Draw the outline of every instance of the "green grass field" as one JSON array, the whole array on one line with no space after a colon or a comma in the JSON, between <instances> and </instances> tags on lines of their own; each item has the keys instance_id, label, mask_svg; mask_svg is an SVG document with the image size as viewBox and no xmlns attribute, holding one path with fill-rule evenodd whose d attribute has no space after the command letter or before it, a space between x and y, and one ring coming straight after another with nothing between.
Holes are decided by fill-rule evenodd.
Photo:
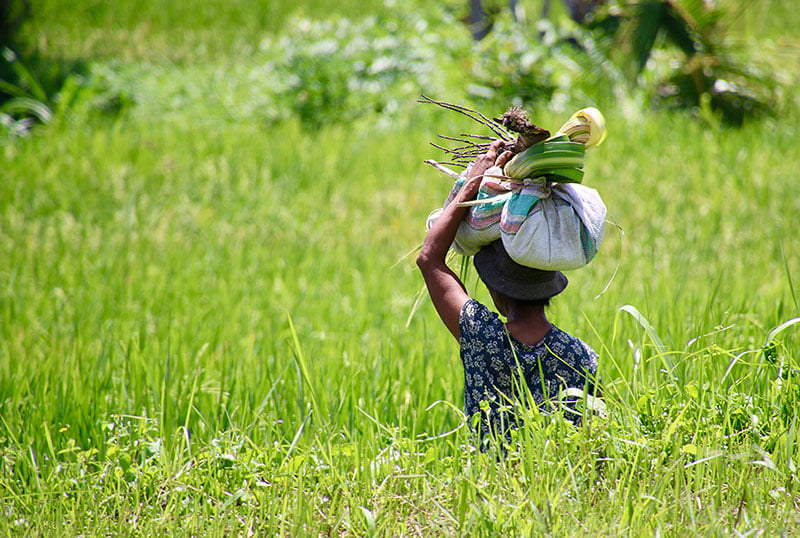
<instances>
[{"instance_id":1,"label":"green grass field","mask_svg":"<svg viewBox=\"0 0 800 538\"><path fill-rule=\"evenodd\" d=\"M423 282L407 254L421 244L427 213L442 203L452 183L422 161L439 156L428 144L438 134L480 129L449 112L413 102L427 87L410 87L390 120L370 112L351 120L312 126L291 115L272 122L239 111L252 100L246 76L258 64L260 40L279 36L291 14L327 19L395 9L352 0L338 13L326 2L304 2L292 9L278 3L208 3L202 10L154 0L138 10L87 4L78 10L53 2L34 2L34 17L22 31L26 41L47 56L82 59L134 81L135 101L116 115L68 113L26 137L0 140L0 530L7 536L192 535L566 536L793 535L800 532L800 412L800 266L797 104L780 116L734 129L646 106L634 110L608 97L597 102L610 125L606 143L587 155L586 183L600 190L612 218L601 253L588 267L568 273L570 285L549 310L550 320L591 344L600 353L608 416L592 418L581 428L532 412L519 436L520 449L505 458L472 451L463 421L463 376L456 345L426 300L406 324ZM800 21L789 3L763 1L741 23L741 33L783 43ZM566 116L544 107L534 115L545 125L559 126ZM466 284L479 299L489 299L472 272ZM441 98L466 99L459 87ZM458 77L458 66L447 66L444 76Z\"/></svg>"}]
</instances>

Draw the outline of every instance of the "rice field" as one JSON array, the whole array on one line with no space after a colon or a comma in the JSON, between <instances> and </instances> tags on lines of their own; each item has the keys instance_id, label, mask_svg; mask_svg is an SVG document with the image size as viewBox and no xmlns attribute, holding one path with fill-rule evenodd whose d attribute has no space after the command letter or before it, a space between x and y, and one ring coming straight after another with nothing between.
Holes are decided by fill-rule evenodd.
<instances>
[{"instance_id":1,"label":"rice field","mask_svg":"<svg viewBox=\"0 0 800 538\"><path fill-rule=\"evenodd\" d=\"M585 183L599 190L610 212L605 243L589 267L567 273L571 283L549 308L549 319L598 350L608 412L575 429L562 419L530 411L511 454L475 452L463 418L463 375L456 345L426 299L413 311L422 281L409 254L422 243L427 213L441 205L452 183L422 161L439 156L429 144L436 136L481 128L446 111L414 102L427 88L408 88L391 116L371 113L315 126L292 114L270 122L255 114L212 113L251 102L245 78L258 57L257 43L280 32L292 9L270 2L259 8L241 2L226 10L218 2L198 11L154 0L137 11L113 12L104 2L73 11L45 1L23 35L47 54L57 49L134 80L135 101L115 115L73 112L34 129L29 137L0 140L0 532L5 535L296 535L443 536L554 535L795 535L799 530L800 266L797 110L737 129L686 115L599 97L610 130L605 144L588 154ZM761 2L741 25L742 35L760 32L782 44L791 10L781 2ZM298 15L323 20L395 8L352 1L339 13L323 2L295 6ZM544 107L533 112L542 125L556 126L566 119L563 112ZM466 285L481 301L489 299L472 270ZM202 41L216 48L193 55ZM213 78L224 63L229 77ZM452 89L451 101L469 99Z\"/></svg>"}]
</instances>

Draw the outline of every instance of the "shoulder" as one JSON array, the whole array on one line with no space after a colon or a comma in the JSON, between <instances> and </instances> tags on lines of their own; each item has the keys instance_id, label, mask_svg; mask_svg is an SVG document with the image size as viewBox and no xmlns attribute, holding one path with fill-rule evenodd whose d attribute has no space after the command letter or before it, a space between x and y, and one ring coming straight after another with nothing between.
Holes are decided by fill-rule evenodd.
<instances>
[{"instance_id":1,"label":"shoulder","mask_svg":"<svg viewBox=\"0 0 800 538\"><path fill-rule=\"evenodd\" d=\"M554 326L552 331L548 335L548 346L556 355L569 356L573 358L585 368L594 371L597 367L598 355L591 346L579 338L571 335L560 329Z\"/></svg>"},{"instance_id":2,"label":"shoulder","mask_svg":"<svg viewBox=\"0 0 800 538\"><path fill-rule=\"evenodd\" d=\"M485 306L473 298L470 298L463 304L460 315L461 320L472 321L470 320L481 321L490 321L499 317L498 315L490 310Z\"/></svg>"},{"instance_id":3,"label":"shoulder","mask_svg":"<svg viewBox=\"0 0 800 538\"><path fill-rule=\"evenodd\" d=\"M502 330L502 324L498 315L479 302L474 299L470 298L463 305L460 313L459 324L460 333L462 341L466 338L472 338L478 335L487 335L487 327L496 330Z\"/></svg>"}]
</instances>

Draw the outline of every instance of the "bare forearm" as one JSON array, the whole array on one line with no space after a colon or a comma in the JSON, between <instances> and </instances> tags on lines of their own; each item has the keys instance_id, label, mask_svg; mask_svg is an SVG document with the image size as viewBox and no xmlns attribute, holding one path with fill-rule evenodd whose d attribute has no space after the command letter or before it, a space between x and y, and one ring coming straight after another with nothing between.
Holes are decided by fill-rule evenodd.
<instances>
[{"instance_id":1,"label":"bare forearm","mask_svg":"<svg viewBox=\"0 0 800 538\"><path fill-rule=\"evenodd\" d=\"M480 176L467 181L460 191L448 206L444 208L443 212L430 229L424 240L422 248L416 262L424 272L424 267L433 263L444 264L449 249L455 238L458 228L466 213L468 208L458 206L460 202L473 199L480 185Z\"/></svg>"},{"instance_id":2,"label":"bare forearm","mask_svg":"<svg viewBox=\"0 0 800 538\"><path fill-rule=\"evenodd\" d=\"M430 264L444 265L448 251L455 238L459 226L467 211L467 207L459 207L460 203L472 200L477 196L483 177L484 172L492 166L502 166L510 156L508 152L498 157L498 153L504 143L498 140L492 143L487 153L478 158L472 168L469 176L459 192L442 213L429 231L424 241L417 263L424 272L424 266Z\"/></svg>"},{"instance_id":3,"label":"bare forearm","mask_svg":"<svg viewBox=\"0 0 800 538\"><path fill-rule=\"evenodd\" d=\"M417 264L421 272L433 303L444 324L457 340L460 336L459 321L461 307L468 298L465 286L453 271L446 265L446 255L455 237L458 228L467 208L457 206L462 197L460 193L445 209L426 235L423 245L417 260Z\"/></svg>"},{"instance_id":4,"label":"bare forearm","mask_svg":"<svg viewBox=\"0 0 800 538\"><path fill-rule=\"evenodd\" d=\"M462 202L474 199L477 195L485 171L494 164L505 161L497 158L497 151L502 145L502 141L494 142L486 154L477 159L471 170L470 176L461 189L430 229L424 240L417 262L434 305L442 320L455 338L459 339L459 317L462 306L469 298L463 284L446 263L447 253L455 238L458 228L469 208L458 205Z\"/></svg>"}]
</instances>

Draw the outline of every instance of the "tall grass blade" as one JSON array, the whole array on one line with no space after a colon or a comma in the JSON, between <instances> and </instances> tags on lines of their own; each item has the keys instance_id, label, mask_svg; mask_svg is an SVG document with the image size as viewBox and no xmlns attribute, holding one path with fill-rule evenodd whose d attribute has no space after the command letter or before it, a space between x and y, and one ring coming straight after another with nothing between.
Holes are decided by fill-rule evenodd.
<instances>
[{"instance_id":1,"label":"tall grass blade","mask_svg":"<svg viewBox=\"0 0 800 538\"><path fill-rule=\"evenodd\" d=\"M9 114L18 114L20 113L33 115L41 121L46 124L52 120L53 114L50 108L42 102L35 99L24 97L17 97L6 102L3 107L3 111Z\"/></svg>"},{"instance_id":2,"label":"tall grass blade","mask_svg":"<svg viewBox=\"0 0 800 538\"><path fill-rule=\"evenodd\" d=\"M420 244L407 252L398 259L389 269L394 269L406 260L413 255L417 253L421 250L422 244Z\"/></svg>"},{"instance_id":3,"label":"tall grass blade","mask_svg":"<svg viewBox=\"0 0 800 538\"><path fill-rule=\"evenodd\" d=\"M4 47L1 54L19 79L21 83L29 87L32 97L40 101L45 102L48 100L46 92L41 84L31 71L20 61L15 52L8 48Z\"/></svg>"},{"instance_id":4,"label":"tall grass blade","mask_svg":"<svg viewBox=\"0 0 800 538\"><path fill-rule=\"evenodd\" d=\"M739 354L732 358L722 377L719 382L719 386L724 386L724 382L730 374L734 367L738 362L740 358L747 354L757 353L761 350L749 350Z\"/></svg>"},{"instance_id":5,"label":"tall grass blade","mask_svg":"<svg viewBox=\"0 0 800 538\"><path fill-rule=\"evenodd\" d=\"M786 321L781 324L770 331L770 332L765 343L765 346L769 345L776 336L785 330L794 325L800 323L800 316Z\"/></svg>"},{"instance_id":6,"label":"tall grass blade","mask_svg":"<svg viewBox=\"0 0 800 538\"><path fill-rule=\"evenodd\" d=\"M405 324L405 328L407 329L410 327L411 321L416 313L418 309L427 295L426 293L427 289L425 285L423 285L420 290L416 293L414 302Z\"/></svg>"},{"instance_id":7,"label":"tall grass blade","mask_svg":"<svg viewBox=\"0 0 800 538\"><path fill-rule=\"evenodd\" d=\"M284 465L289 461L292 454L295 449L308 421L313 413L313 409L308 411L308 413L298 429L286 454L283 460Z\"/></svg>"},{"instance_id":8,"label":"tall grass blade","mask_svg":"<svg viewBox=\"0 0 800 538\"><path fill-rule=\"evenodd\" d=\"M620 239L617 250L617 264L611 276L600 293L595 296L592 300L596 300L606 293L614 281L621 266L622 258L622 237L624 237L624 230L619 224L614 221L607 219L606 223L612 224L619 232Z\"/></svg>"},{"instance_id":9,"label":"tall grass blade","mask_svg":"<svg viewBox=\"0 0 800 538\"><path fill-rule=\"evenodd\" d=\"M783 242L780 245L780 250L789 286L794 303L797 310L800 314L800 302L798 302L798 298L793 284L793 281L783 246Z\"/></svg>"},{"instance_id":10,"label":"tall grass blade","mask_svg":"<svg viewBox=\"0 0 800 538\"><path fill-rule=\"evenodd\" d=\"M311 380L305 356L302 349L291 315L287 312L287 316L293 341L295 354L295 359L301 372L304 381L307 386L312 402L313 408L320 410L319 404L314 386Z\"/></svg>"},{"instance_id":11,"label":"tall grass blade","mask_svg":"<svg viewBox=\"0 0 800 538\"><path fill-rule=\"evenodd\" d=\"M571 397L584 401L586 408L595 412L602 417L607 417L608 415L607 407L604 401L600 398L583 391L583 390L575 387L571 387L566 389L562 389L559 393L559 399Z\"/></svg>"},{"instance_id":12,"label":"tall grass blade","mask_svg":"<svg viewBox=\"0 0 800 538\"><path fill-rule=\"evenodd\" d=\"M0 80L0 93L5 93L13 97L24 97L31 98L30 94L18 86L4 80Z\"/></svg>"},{"instance_id":13,"label":"tall grass blade","mask_svg":"<svg viewBox=\"0 0 800 538\"><path fill-rule=\"evenodd\" d=\"M617 310L619 311L625 312L632 316L642 327L650 337L659 352L659 356L667 370L671 374L673 370L674 366L668 357L666 348L654 328L644 316L632 305L624 305Z\"/></svg>"}]
</instances>

